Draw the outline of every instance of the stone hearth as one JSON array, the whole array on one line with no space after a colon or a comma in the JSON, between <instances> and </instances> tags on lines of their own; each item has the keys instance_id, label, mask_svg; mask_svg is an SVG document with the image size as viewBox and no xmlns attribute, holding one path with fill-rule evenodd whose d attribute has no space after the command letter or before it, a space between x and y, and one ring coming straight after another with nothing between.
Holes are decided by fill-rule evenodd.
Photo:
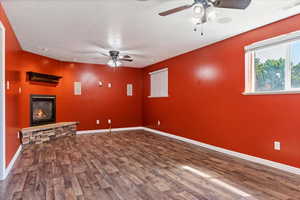
<instances>
[{"instance_id":1,"label":"stone hearth","mask_svg":"<svg viewBox=\"0 0 300 200\"><path fill-rule=\"evenodd\" d=\"M50 124L46 125L30 127L28 128L24 128L21 130L22 136L22 143L23 145L28 144L41 144L60 137L69 136L75 135L76 133L78 122L62 122L60 123Z\"/></svg>"}]
</instances>

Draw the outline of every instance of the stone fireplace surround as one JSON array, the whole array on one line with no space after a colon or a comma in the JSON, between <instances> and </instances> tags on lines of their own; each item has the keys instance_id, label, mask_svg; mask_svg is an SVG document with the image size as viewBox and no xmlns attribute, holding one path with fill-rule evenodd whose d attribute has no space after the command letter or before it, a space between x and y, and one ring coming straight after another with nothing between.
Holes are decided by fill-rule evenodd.
<instances>
[{"instance_id":1,"label":"stone fireplace surround","mask_svg":"<svg viewBox=\"0 0 300 200\"><path fill-rule=\"evenodd\" d=\"M71 136L76 134L77 126L80 123L76 122L60 122L62 123L48 124L49 125L36 126L27 128L23 128L21 131L22 135L22 139L21 140L23 145L30 144L40 144L62 137L67 136Z\"/></svg>"}]
</instances>

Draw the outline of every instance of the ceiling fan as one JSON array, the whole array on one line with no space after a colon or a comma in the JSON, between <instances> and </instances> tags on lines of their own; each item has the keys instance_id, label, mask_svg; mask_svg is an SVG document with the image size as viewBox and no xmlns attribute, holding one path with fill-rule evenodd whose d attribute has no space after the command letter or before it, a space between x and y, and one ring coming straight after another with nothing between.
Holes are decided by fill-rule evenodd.
<instances>
[{"instance_id":1,"label":"ceiling fan","mask_svg":"<svg viewBox=\"0 0 300 200\"><path fill-rule=\"evenodd\" d=\"M221 8L242 9L246 9L249 5L251 2L251 0L194 0L194 3L185 5L172 9L159 13L160 16L167 16L187 9L192 8L193 10L193 17L197 19L202 23L204 23L211 19L215 18L216 12L215 14L214 8Z\"/></svg>"},{"instance_id":2,"label":"ceiling fan","mask_svg":"<svg viewBox=\"0 0 300 200\"><path fill-rule=\"evenodd\" d=\"M100 52L95 52L100 54L102 55L110 58L108 62L107 63L108 66L113 67L119 67L123 64L122 63L121 61L130 62L134 61L133 60L131 56L127 55L119 55L121 54L120 51L112 50L108 52L108 54ZM98 59L100 57L94 57L96 58L92 58L94 59Z\"/></svg>"},{"instance_id":3,"label":"ceiling fan","mask_svg":"<svg viewBox=\"0 0 300 200\"><path fill-rule=\"evenodd\" d=\"M108 66L113 67L118 67L122 65L122 62L121 61L131 62L134 60L130 57L132 56L127 55L121 56L119 51L111 50L110 52L109 50L109 55L108 55L104 53L100 53L105 56L110 57L110 59L107 64Z\"/></svg>"}]
</instances>

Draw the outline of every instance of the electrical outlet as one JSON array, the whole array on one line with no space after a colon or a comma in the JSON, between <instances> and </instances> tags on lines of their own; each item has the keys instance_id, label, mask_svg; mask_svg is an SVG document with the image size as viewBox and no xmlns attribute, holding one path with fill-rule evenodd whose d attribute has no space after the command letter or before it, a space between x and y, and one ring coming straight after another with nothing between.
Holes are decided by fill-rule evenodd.
<instances>
[{"instance_id":1,"label":"electrical outlet","mask_svg":"<svg viewBox=\"0 0 300 200\"><path fill-rule=\"evenodd\" d=\"M100 124L100 120L96 120L96 124L99 125Z\"/></svg>"},{"instance_id":2,"label":"electrical outlet","mask_svg":"<svg viewBox=\"0 0 300 200\"><path fill-rule=\"evenodd\" d=\"M161 123L159 119L157 122L158 127L159 126L160 126Z\"/></svg>"},{"instance_id":3,"label":"electrical outlet","mask_svg":"<svg viewBox=\"0 0 300 200\"><path fill-rule=\"evenodd\" d=\"M280 142L276 141L274 143L274 149L277 150L281 150L281 146Z\"/></svg>"},{"instance_id":4,"label":"electrical outlet","mask_svg":"<svg viewBox=\"0 0 300 200\"><path fill-rule=\"evenodd\" d=\"M111 124L112 123L111 119L108 119L108 124Z\"/></svg>"}]
</instances>

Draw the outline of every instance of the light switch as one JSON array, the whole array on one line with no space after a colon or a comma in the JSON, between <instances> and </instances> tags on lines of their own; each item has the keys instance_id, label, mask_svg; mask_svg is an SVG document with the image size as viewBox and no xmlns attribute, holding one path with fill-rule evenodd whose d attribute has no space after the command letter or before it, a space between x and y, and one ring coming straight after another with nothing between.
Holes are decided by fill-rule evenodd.
<instances>
[{"instance_id":1,"label":"light switch","mask_svg":"<svg viewBox=\"0 0 300 200\"><path fill-rule=\"evenodd\" d=\"M74 82L74 95L81 95L81 82Z\"/></svg>"},{"instance_id":2,"label":"light switch","mask_svg":"<svg viewBox=\"0 0 300 200\"><path fill-rule=\"evenodd\" d=\"M112 84L110 83L108 83L108 88L111 88L112 86Z\"/></svg>"},{"instance_id":3,"label":"light switch","mask_svg":"<svg viewBox=\"0 0 300 200\"><path fill-rule=\"evenodd\" d=\"M10 88L10 82L8 80L6 83L6 89L9 90Z\"/></svg>"},{"instance_id":4,"label":"light switch","mask_svg":"<svg viewBox=\"0 0 300 200\"><path fill-rule=\"evenodd\" d=\"M276 141L274 143L274 149L277 150L281 150L281 146L280 142Z\"/></svg>"},{"instance_id":5,"label":"light switch","mask_svg":"<svg viewBox=\"0 0 300 200\"><path fill-rule=\"evenodd\" d=\"M127 84L127 96L133 96L133 85L131 84Z\"/></svg>"}]
</instances>

